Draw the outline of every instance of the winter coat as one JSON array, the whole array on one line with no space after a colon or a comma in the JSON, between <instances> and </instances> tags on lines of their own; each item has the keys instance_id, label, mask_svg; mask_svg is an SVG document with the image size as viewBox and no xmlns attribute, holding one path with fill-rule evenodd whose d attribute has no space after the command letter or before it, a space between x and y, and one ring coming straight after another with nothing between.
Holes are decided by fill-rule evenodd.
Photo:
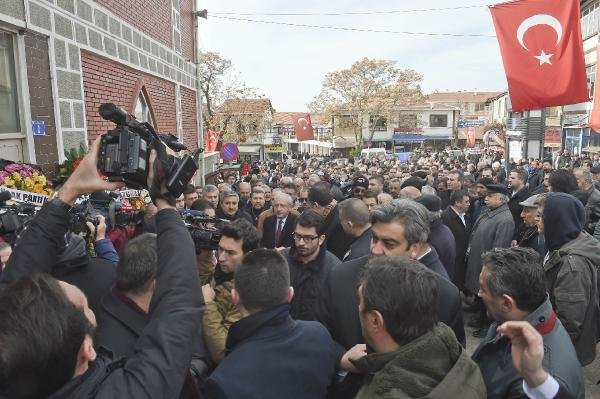
<instances>
[{"instance_id":1,"label":"winter coat","mask_svg":"<svg viewBox=\"0 0 600 399\"><path fill-rule=\"evenodd\" d=\"M593 185L587 192L588 196L587 203L585 204L586 216L586 231L593 235L596 225L600 219L600 191L596 189Z\"/></svg>"},{"instance_id":2,"label":"winter coat","mask_svg":"<svg viewBox=\"0 0 600 399\"><path fill-rule=\"evenodd\" d=\"M293 247L285 249L279 253L286 258L290 271L290 284L294 289L294 296L291 303L290 316L296 320L316 320L316 313L317 307L320 302L320 297L324 292L327 277L333 267L341 263L339 259L334 255L321 246L318 257L314 260L308 263L304 264L297 258L295 245Z\"/></svg>"},{"instance_id":3,"label":"winter coat","mask_svg":"<svg viewBox=\"0 0 600 399\"><path fill-rule=\"evenodd\" d=\"M579 237L567 243L558 250L552 252L544 265L546 285L554 308L560 320L571 337L581 364L585 366L595 360L596 350L596 343L599 336L600 311L597 275L600 264L600 243L586 233L582 233Z\"/></svg>"},{"instance_id":4,"label":"winter coat","mask_svg":"<svg viewBox=\"0 0 600 399\"><path fill-rule=\"evenodd\" d=\"M232 324L240 320L241 316L239 312L232 302L231 291L233 287L233 273L225 273L221 271L219 265L217 265L214 276L211 280L210 285L215 292L215 296L214 300L205 304L205 310L202 319L202 331L207 348L214 363L218 363L223 359L228 331Z\"/></svg>"},{"instance_id":5,"label":"winter coat","mask_svg":"<svg viewBox=\"0 0 600 399\"><path fill-rule=\"evenodd\" d=\"M583 371L568 334L553 310L549 298L527 316L526 320L542 334L544 350L543 368L574 398L583 399L585 395L585 387L583 379ZM510 348L512 343L509 338L496 332L499 322L493 322L486 335L472 356L474 361L478 364L487 388L487 399L496 399L525 397L522 386L523 379L514 367Z\"/></svg>"},{"instance_id":6,"label":"winter coat","mask_svg":"<svg viewBox=\"0 0 600 399\"><path fill-rule=\"evenodd\" d=\"M293 320L289 314L289 305L285 304L251 314L232 325L227 340L227 355L211 375L207 383L207 397L217 399L282 399L322 399L326 397L328 387L333 380L339 359L335 344L326 329L318 322Z\"/></svg>"},{"instance_id":7,"label":"winter coat","mask_svg":"<svg viewBox=\"0 0 600 399\"><path fill-rule=\"evenodd\" d=\"M372 228L370 227L362 233L363 234L355 239L350 246L350 249L346 253L343 258L344 262L350 261L370 254L370 248L372 236Z\"/></svg>"},{"instance_id":8,"label":"winter coat","mask_svg":"<svg viewBox=\"0 0 600 399\"><path fill-rule=\"evenodd\" d=\"M484 252L488 251L494 248L509 248L514 232L514 222L508 206L505 204L493 210L484 209L475 223L472 230L468 252L467 268L465 282L465 287L472 293L477 293L479 290L479 275L482 267L481 258Z\"/></svg>"},{"instance_id":9,"label":"winter coat","mask_svg":"<svg viewBox=\"0 0 600 399\"><path fill-rule=\"evenodd\" d=\"M325 245L328 250L341 260L349 249L352 242L353 238L346 234L340 223L339 216L339 209L337 205L329 212L324 222L325 229L324 233L326 237Z\"/></svg>"},{"instance_id":10,"label":"winter coat","mask_svg":"<svg viewBox=\"0 0 600 399\"><path fill-rule=\"evenodd\" d=\"M166 208L157 214L158 235L157 240L158 267L156 276L157 286L150 305L148 324L134 346L134 354L125 361L114 361L111 353L101 348L97 351L97 356L85 373L73 379L48 398L54 399L73 398L142 398L146 397L175 398L180 393L187 375L193 350L194 339L197 334L201 316L202 300L198 293L198 279L194 256L194 246L191 237L178 212ZM33 272L49 272L54 264L69 224L69 214L59 202L51 201L40 210L21 237L0 282L1 287Z\"/></svg>"},{"instance_id":11,"label":"winter coat","mask_svg":"<svg viewBox=\"0 0 600 399\"><path fill-rule=\"evenodd\" d=\"M583 231L587 215L580 201L566 193L549 193L546 198L543 217L546 221L544 225L545 240L549 251L544 263L546 288L558 317L571 337L581 364L585 366L594 360L596 352L596 344L599 334L600 310L597 271L600 264L600 243Z\"/></svg>"},{"instance_id":12,"label":"winter coat","mask_svg":"<svg viewBox=\"0 0 600 399\"><path fill-rule=\"evenodd\" d=\"M366 380L355 399L372 399L421 398L436 399L449 398L482 399L486 397L486 388L479 368L468 356L465 349L459 344L451 329L442 323L438 323L433 330L405 345L401 346L397 351L388 353L374 353L366 355L353 363L363 373L367 374Z\"/></svg>"}]
</instances>

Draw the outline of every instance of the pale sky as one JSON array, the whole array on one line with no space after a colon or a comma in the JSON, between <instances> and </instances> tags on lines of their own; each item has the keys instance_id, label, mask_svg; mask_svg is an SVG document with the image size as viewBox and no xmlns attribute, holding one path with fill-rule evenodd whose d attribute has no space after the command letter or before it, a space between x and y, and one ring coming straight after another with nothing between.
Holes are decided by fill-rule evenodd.
<instances>
[{"instance_id":1,"label":"pale sky","mask_svg":"<svg viewBox=\"0 0 600 399\"><path fill-rule=\"evenodd\" d=\"M307 105L320 91L323 78L327 72L348 68L353 62L364 57L397 61L398 68L412 68L423 75L422 89L425 94L435 91L487 91L506 90L507 85L496 37L459 37L340 31L226 20L216 17L223 16L257 20L366 29L432 33L471 34L495 35L492 20L485 0L466 0L462 1L434 0L413 1L403 0L373 0L369 1L329 0L280 1L276 0L199 0L199 7L208 9L208 20L200 19L200 46L202 51L216 51L230 60L244 82L269 98L277 111L307 111ZM335 16L327 15L292 16L252 15L226 15L217 13L321 13L375 12L456 7L482 6L450 10L434 10L417 12Z\"/></svg>"}]
</instances>

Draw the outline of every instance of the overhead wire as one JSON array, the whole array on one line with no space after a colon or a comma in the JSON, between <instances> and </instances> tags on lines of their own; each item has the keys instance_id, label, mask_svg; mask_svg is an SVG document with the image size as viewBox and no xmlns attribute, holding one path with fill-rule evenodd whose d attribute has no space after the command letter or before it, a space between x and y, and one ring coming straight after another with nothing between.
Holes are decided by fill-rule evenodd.
<instances>
[{"instance_id":1,"label":"overhead wire","mask_svg":"<svg viewBox=\"0 0 600 399\"><path fill-rule=\"evenodd\" d=\"M334 12L319 12L321 13L313 12L281 13L259 13L237 12L211 12L211 15L227 15L250 16L334 16L357 15L378 15L391 14L412 13L421 12L444 11L460 10L476 8L487 8L489 5L469 5L465 6L446 7L434 8L406 9L399 10L381 11Z\"/></svg>"},{"instance_id":2,"label":"overhead wire","mask_svg":"<svg viewBox=\"0 0 600 399\"><path fill-rule=\"evenodd\" d=\"M244 18L234 17L212 14L208 14L213 18L227 20L247 22L288 26L329 30L352 31L358 32L377 33L400 34L404 35L427 36L465 37L484 37L495 38L495 35L477 34L440 33L426 32L394 31L395 30L378 29L356 28L335 26L323 25L317 25L296 23L276 21L272 21Z\"/></svg>"}]
</instances>

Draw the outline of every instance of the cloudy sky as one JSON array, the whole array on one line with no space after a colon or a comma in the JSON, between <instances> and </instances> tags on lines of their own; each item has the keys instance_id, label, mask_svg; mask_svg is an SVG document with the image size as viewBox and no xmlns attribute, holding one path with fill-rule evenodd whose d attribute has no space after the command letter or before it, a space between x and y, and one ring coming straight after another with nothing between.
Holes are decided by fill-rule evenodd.
<instances>
[{"instance_id":1,"label":"cloudy sky","mask_svg":"<svg viewBox=\"0 0 600 399\"><path fill-rule=\"evenodd\" d=\"M485 5L490 0L424 0L419 2L404 0L373 0L368 2L355 0L306 0L302 1L258 0L199 0L200 7L208 10L208 20L200 20L200 46L203 51L216 51L230 60L244 82L270 98L276 111L302 111L307 109L307 105L320 91L322 79L327 72L347 68L355 61L364 57L394 60L399 68L413 68L424 76L422 87L425 93L436 91L486 91L505 90L506 83L496 37L463 37L419 35L329 30L223 19L222 17L301 24L375 30L434 33L495 35L490 14ZM318 15L275 16L271 13L309 13ZM372 14L333 16L325 13L368 13ZM440 10L448 7L467 7L458 9ZM413 12L390 12L409 10Z\"/></svg>"}]
</instances>

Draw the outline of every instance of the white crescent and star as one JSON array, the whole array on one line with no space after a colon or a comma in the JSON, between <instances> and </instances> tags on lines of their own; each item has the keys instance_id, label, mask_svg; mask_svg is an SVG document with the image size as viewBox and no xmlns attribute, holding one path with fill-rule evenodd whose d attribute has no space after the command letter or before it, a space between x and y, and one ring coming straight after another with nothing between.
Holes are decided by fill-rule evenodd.
<instances>
[{"instance_id":1,"label":"white crescent and star","mask_svg":"<svg viewBox=\"0 0 600 399\"><path fill-rule=\"evenodd\" d=\"M309 126L307 125L309 125L308 121L304 118L299 118L298 121L298 125L301 126L302 126L303 130L308 130Z\"/></svg>"},{"instance_id":2,"label":"white crescent and star","mask_svg":"<svg viewBox=\"0 0 600 399\"><path fill-rule=\"evenodd\" d=\"M546 25L551 27L556 32L557 36L556 46L562 38L563 30L559 20L552 16L547 14L536 14L524 20L519 26L516 34L518 42L525 50L529 51L524 42L524 37L527 31L531 28L538 25ZM552 65L551 58L554 54L545 53L545 51L541 49L540 55L533 57L539 60L540 66L546 64Z\"/></svg>"}]
</instances>

